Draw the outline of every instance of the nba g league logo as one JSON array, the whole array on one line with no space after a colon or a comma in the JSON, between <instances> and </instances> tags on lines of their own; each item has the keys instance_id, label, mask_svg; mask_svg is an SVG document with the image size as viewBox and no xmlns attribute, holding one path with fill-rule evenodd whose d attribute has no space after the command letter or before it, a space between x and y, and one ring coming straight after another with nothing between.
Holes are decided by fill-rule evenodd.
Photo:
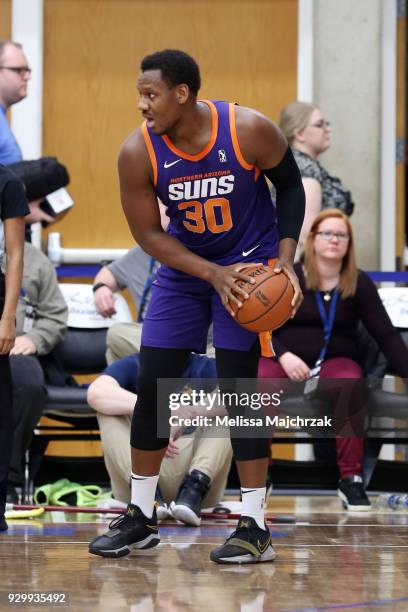
<instances>
[{"instance_id":1,"label":"nba g league logo","mask_svg":"<svg viewBox=\"0 0 408 612\"><path fill-rule=\"evenodd\" d=\"M225 163L227 160L226 151L224 149L220 149L218 150L219 160L220 162Z\"/></svg>"}]
</instances>

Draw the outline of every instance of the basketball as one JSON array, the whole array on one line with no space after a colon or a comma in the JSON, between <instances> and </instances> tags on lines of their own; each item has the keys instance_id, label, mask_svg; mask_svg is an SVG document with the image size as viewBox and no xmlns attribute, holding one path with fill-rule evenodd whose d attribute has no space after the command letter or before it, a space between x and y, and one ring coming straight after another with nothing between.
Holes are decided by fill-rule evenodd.
<instances>
[{"instance_id":1,"label":"basketball","mask_svg":"<svg viewBox=\"0 0 408 612\"><path fill-rule=\"evenodd\" d=\"M235 314L235 320L246 329L253 332L271 331L283 325L291 315L292 309L291 303L294 293L292 285L288 278L283 272L278 274L274 273L273 268L265 265L243 268L240 272L253 278L257 281L253 284L242 281L237 281L237 285L249 294L249 298L243 301L243 305L240 309L236 304L230 303Z\"/></svg>"}]
</instances>

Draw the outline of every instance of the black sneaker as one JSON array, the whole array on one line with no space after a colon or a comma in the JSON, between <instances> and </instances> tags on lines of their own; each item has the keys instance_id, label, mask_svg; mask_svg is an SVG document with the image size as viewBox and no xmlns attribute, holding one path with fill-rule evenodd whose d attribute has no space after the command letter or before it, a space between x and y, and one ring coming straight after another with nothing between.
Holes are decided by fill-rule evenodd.
<instances>
[{"instance_id":1,"label":"black sneaker","mask_svg":"<svg viewBox=\"0 0 408 612\"><path fill-rule=\"evenodd\" d=\"M252 517L241 516L239 520L237 528L229 537L224 544L211 552L210 559L215 562L220 564L233 563L255 563L271 561L275 560L276 554L272 545L269 529L265 526L264 530L260 528Z\"/></svg>"},{"instance_id":2,"label":"black sneaker","mask_svg":"<svg viewBox=\"0 0 408 612\"><path fill-rule=\"evenodd\" d=\"M6 521L4 515L6 511L6 503L3 498L0 502L0 531L5 531L9 528ZM5 494L5 487L3 488L2 486L2 488Z\"/></svg>"},{"instance_id":3,"label":"black sneaker","mask_svg":"<svg viewBox=\"0 0 408 612\"><path fill-rule=\"evenodd\" d=\"M176 499L170 503L170 511L174 518L188 525L199 526L201 522L201 508L202 502L210 486L210 478L202 472L194 469L191 473L187 474L180 486Z\"/></svg>"},{"instance_id":4,"label":"black sneaker","mask_svg":"<svg viewBox=\"0 0 408 612\"><path fill-rule=\"evenodd\" d=\"M130 553L132 549L146 549L151 548L159 544L160 540L157 527L156 507L154 509L152 518L148 518L143 514L138 506L129 503L126 514L117 517L110 522L109 529L106 533L101 536L96 537L89 545L89 552L93 554L105 557L121 557Z\"/></svg>"},{"instance_id":5,"label":"black sneaker","mask_svg":"<svg viewBox=\"0 0 408 612\"><path fill-rule=\"evenodd\" d=\"M15 486L11 483L7 483L7 497L6 499L7 503L19 504L19 496Z\"/></svg>"},{"instance_id":6,"label":"black sneaker","mask_svg":"<svg viewBox=\"0 0 408 612\"><path fill-rule=\"evenodd\" d=\"M342 501L344 509L352 511L365 512L371 511L371 504L367 496L363 486L362 476L354 475L340 480L339 482L338 495Z\"/></svg>"}]
</instances>

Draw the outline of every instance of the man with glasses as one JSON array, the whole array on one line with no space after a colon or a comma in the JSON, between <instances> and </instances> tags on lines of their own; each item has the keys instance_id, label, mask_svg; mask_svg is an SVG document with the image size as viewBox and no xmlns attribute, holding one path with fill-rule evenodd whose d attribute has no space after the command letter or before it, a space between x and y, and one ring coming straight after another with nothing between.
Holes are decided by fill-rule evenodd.
<instances>
[{"instance_id":1,"label":"man with glasses","mask_svg":"<svg viewBox=\"0 0 408 612\"><path fill-rule=\"evenodd\" d=\"M22 152L13 134L7 119L7 112L10 107L27 97L28 82L31 77L31 70L21 44L8 40L0 40L0 164L9 165L22 161ZM42 221L53 222L54 218L43 211L40 207L41 200L34 200L29 203L30 213L26 218L26 223L30 224Z\"/></svg>"}]
</instances>

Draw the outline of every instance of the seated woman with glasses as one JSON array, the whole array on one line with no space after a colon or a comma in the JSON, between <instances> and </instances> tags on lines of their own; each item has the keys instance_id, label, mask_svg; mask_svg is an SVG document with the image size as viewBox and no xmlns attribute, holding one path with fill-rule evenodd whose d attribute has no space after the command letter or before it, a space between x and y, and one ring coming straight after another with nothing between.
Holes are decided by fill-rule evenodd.
<instances>
[{"instance_id":1,"label":"seated woman with glasses","mask_svg":"<svg viewBox=\"0 0 408 612\"><path fill-rule=\"evenodd\" d=\"M306 205L305 216L299 242L302 247L309 232L312 222L320 210L327 208L338 208L350 216L354 208L351 193L344 187L339 179L330 175L327 171L318 161L319 156L329 148L331 143L331 134L330 123L324 119L320 110L317 106L308 103L295 101L284 107L280 116L279 125L286 137L292 149L301 174L306 196Z\"/></svg>"},{"instance_id":2,"label":"seated woman with glasses","mask_svg":"<svg viewBox=\"0 0 408 612\"><path fill-rule=\"evenodd\" d=\"M259 378L279 379L286 378L298 382L306 381L315 374L322 379L363 379L363 372L357 342L357 327L361 321L385 355L392 369L404 378L408 378L408 352L397 329L393 327L374 284L367 275L356 267L353 234L349 219L343 212L336 209L328 209L319 213L312 224L301 260L295 267L304 296L304 300L295 317L273 332L273 346L276 354L276 358L261 358L258 373ZM370 510L370 503L365 493L362 481L363 439L359 437L336 437L337 463L340 471L339 496L349 510L358 511ZM353 383L353 395L347 399L347 407L359 419L364 419L362 385ZM322 381L322 387L329 383Z\"/></svg>"}]
</instances>

